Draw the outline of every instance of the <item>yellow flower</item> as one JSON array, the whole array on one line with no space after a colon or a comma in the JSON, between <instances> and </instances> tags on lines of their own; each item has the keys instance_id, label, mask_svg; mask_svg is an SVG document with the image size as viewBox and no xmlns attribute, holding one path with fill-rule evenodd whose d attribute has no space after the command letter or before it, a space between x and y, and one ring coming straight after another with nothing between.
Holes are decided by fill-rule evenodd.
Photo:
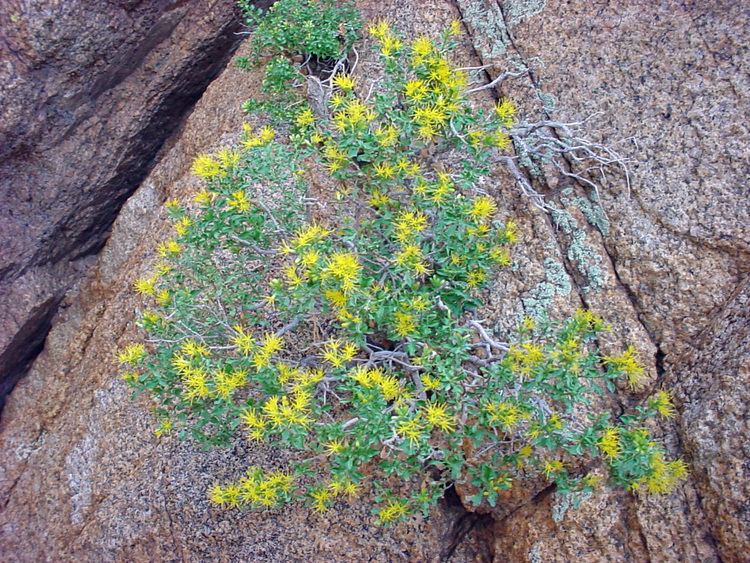
<instances>
[{"instance_id":1,"label":"yellow flower","mask_svg":"<svg viewBox=\"0 0 750 563\"><path fill-rule=\"evenodd\" d=\"M418 107L414 109L412 118L414 122L421 126L441 126L446 124L449 118L447 109L436 104L432 104L430 105Z\"/></svg>"},{"instance_id":2,"label":"yellow flower","mask_svg":"<svg viewBox=\"0 0 750 563\"><path fill-rule=\"evenodd\" d=\"M630 344L625 352L617 356L608 356L603 358L604 363L612 370L623 374L626 376L628 383L632 389L637 390L641 388L647 378L643 367L641 367L636 356L638 351Z\"/></svg>"},{"instance_id":3,"label":"yellow flower","mask_svg":"<svg viewBox=\"0 0 750 563\"><path fill-rule=\"evenodd\" d=\"M223 488L218 484L214 484L209 491L209 499L211 503L218 506L222 506L225 504L225 500Z\"/></svg>"},{"instance_id":4,"label":"yellow flower","mask_svg":"<svg viewBox=\"0 0 750 563\"><path fill-rule=\"evenodd\" d=\"M675 415L675 409L670 394L664 390L659 390L655 396L649 399L648 403L650 408L658 412L662 416L669 419Z\"/></svg>"},{"instance_id":5,"label":"yellow flower","mask_svg":"<svg viewBox=\"0 0 750 563\"><path fill-rule=\"evenodd\" d=\"M420 379L426 391L436 391L440 389L441 383L440 379L431 376L427 374L423 374Z\"/></svg>"},{"instance_id":6,"label":"yellow flower","mask_svg":"<svg viewBox=\"0 0 750 563\"><path fill-rule=\"evenodd\" d=\"M413 333L416 329L416 323L413 315L402 311L397 311L394 315L395 326L394 328L397 335L401 337L405 337Z\"/></svg>"},{"instance_id":7,"label":"yellow flower","mask_svg":"<svg viewBox=\"0 0 750 563\"><path fill-rule=\"evenodd\" d=\"M419 295L412 299L410 305L411 308L417 311L422 311L426 310L429 306L429 302L423 295Z\"/></svg>"},{"instance_id":8,"label":"yellow flower","mask_svg":"<svg viewBox=\"0 0 750 563\"><path fill-rule=\"evenodd\" d=\"M433 49L433 43L428 37L424 36L419 36L412 44L412 52L415 58L420 61L432 53Z\"/></svg>"},{"instance_id":9,"label":"yellow flower","mask_svg":"<svg viewBox=\"0 0 750 563\"><path fill-rule=\"evenodd\" d=\"M337 109L343 106L346 103L346 99L341 93L337 92L330 97L329 103L333 109Z\"/></svg>"},{"instance_id":10,"label":"yellow flower","mask_svg":"<svg viewBox=\"0 0 750 563\"><path fill-rule=\"evenodd\" d=\"M230 398L235 390L244 383L244 372L229 373L223 370L218 370L214 377L214 385L217 395L225 400Z\"/></svg>"},{"instance_id":11,"label":"yellow flower","mask_svg":"<svg viewBox=\"0 0 750 563\"><path fill-rule=\"evenodd\" d=\"M602 476L592 472L590 472L582 479L584 486L591 488L595 488L603 481Z\"/></svg>"},{"instance_id":12,"label":"yellow flower","mask_svg":"<svg viewBox=\"0 0 750 563\"><path fill-rule=\"evenodd\" d=\"M210 356L210 352L204 343L199 343L192 339L188 339L183 342L180 347L181 353L188 357L192 358L197 357L206 357Z\"/></svg>"},{"instance_id":13,"label":"yellow flower","mask_svg":"<svg viewBox=\"0 0 750 563\"><path fill-rule=\"evenodd\" d=\"M283 338L273 333L267 332L264 336L262 340L261 347L264 352L270 355L278 352L282 349L283 343Z\"/></svg>"},{"instance_id":14,"label":"yellow flower","mask_svg":"<svg viewBox=\"0 0 750 563\"><path fill-rule=\"evenodd\" d=\"M472 147L476 148L480 146L483 142L485 138L485 133L481 130L472 130L467 133L468 140L469 138L469 143Z\"/></svg>"},{"instance_id":15,"label":"yellow flower","mask_svg":"<svg viewBox=\"0 0 750 563\"><path fill-rule=\"evenodd\" d=\"M350 91L354 89L356 82L354 78L347 74L342 74L340 73L335 76L333 80L333 85L339 88L344 91Z\"/></svg>"},{"instance_id":16,"label":"yellow flower","mask_svg":"<svg viewBox=\"0 0 750 563\"><path fill-rule=\"evenodd\" d=\"M160 243L157 248L157 253L160 257L165 258L169 256L175 256L179 255L182 250L182 246L174 240L170 240L165 242Z\"/></svg>"},{"instance_id":17,"label":"yellow flower","mask_svg":"<svg viewBox=\"0 0 750 563\"><path fill-rule=\"evenodd\" d=\"M469 216L474 220L478 222L483 222L490 218L497 210L497 206L493 198L486 196L482 196L475 198L468 212Z\"/></svg>"},{"instance_id":18,"label":"yellow flower","mask_svg":"<svg viewBox=\"0 0 750 563\"><path fill-rule=\"evenodd\" d=\"M193 370L190 359L186 357L176 353L173 357L171 361L172 366L180 375L184 377L188 375Z\"/></svg>"},{"instance_id":19,"label":"yellow flower","mask_svg":"<svg viewBox=\"0 0 750 563\"><path fill-rule=\"evenodd\" d=\"M347 252L336 252L329 257L323 272L324 278L332 278L340 282L342 292L347 293L353 290L358 282L360 277L361 267L355 254Z\"/></svg>"},{"instance_id":20,"label":"yellow flower","mask_svg":"<svg viewBox=\"0 0 750 563\"><path fill-rule=\"evenodd\" d=\"M243 127L245 133L242 145L247 149L251 149L263 146L267 144L275 138L275 132L273 128L267 125L261 128L257 136L251 136L251 129L249 125L245 124L248 127Z\"/></svg>"},{"instance_id":21,"label":"yellow flower","mask_svg":"<svg viewBox=\"0 0 750 563\"><path fill-rule=\"evenodd\" d=\"M253 357L252 362L255 367L258 371L269 366L272 355L281 350L283 342L282 338L272 333L266 333L262 341L260 346L256 351Z\"/></svg>"},{"instance_id":22,"label":"yellow flower","mask_svg":"<svg viewBox=\"0 0 750 563\"><path fill-rule=\"evenodd\" d=\"M185 399L190 400L197 398L206 398L211 394L207 384L206 374L200 370L192 370L182 379L185 386Z\"/></svg>"},{"instance_id":23,"label":"yellow flower","mask_svg":"<svg viewBox=\"0 0 750 563\"><path fill-rule=\"evenodd\" d=\"M143 312L142 319L145 325L157 325L162 321L162 317L158 314L152 311L146 311Z\"/></svg>"},{"instance_id":24,"label":"yellow flower","mask_svg":"<svg viewBox=\"0 0 750 563\"><path fill-rule=\"evenodd\" d=\"M334 439L326 443L326 449L327 455L335 455L340 453L344 450L345 446L339 439Z\"/></svg>"},{"instance_id":25,"label":"yellow flower","mask_svg":"<svg viewBox=\"0 0 750 563\"><path fill-rule=\"evenodd\" d=\"M500 266L509 266L511 263L511 257L510 253L507 249L500 247L496 247L490 250L490 259L494 262Z\"/></svg>"},{"instance_id":26,"label":"yellow flower","mask_svg":"<svg viewBox=\"0 0 750 563\"><path fill-rule=\"evenodd\" d=\"M187 233L189 228L192 224L191 218L187 217L182 217L175 225L175 230L179 236L183 236Z\"/></svg>"},{"instance_id":27,"label":"yellow flower","mask_svg":"<svg viewBox=\"0 0 750 563\"><path fill-rule=\"evenodd\" d=\"M311 268L317 264L320 259L320 254L316 249L311 249L304 252L300 257L302 265L306 268Z\"/></svg>"},{"instance_id":28,"label":"yellow flower","mask_svg":"<svg viewBox=\"0 0 750 563\"><path fill-rule=\"evenodd\" d=\"M386 35L382 40L381 50L381 54L386 57L389 57L398 53L402 49L403 45L400 39L394 36L390 35Z\"/></svg>"},{"instance_id":29,"label":"yellow flower","mask_svg":"<svg viewBox=\"0 0 750 563\"><path fill-rule=\"evenodd\" d=\"M398 379L394 376L390 375L382 375L379 371L373 372L373 378L379 375L377 383L383 396L387 401L391 401L399 397L402 393L402 389Z\"/></svg>"},{"instance_id":30,"label":"yellow flower","mask_svg":"<svg viewBox=\"0 0 750 563\"><path fill-rule=\"evenodd\" d=\"M345 494L349 497L352 498L356 497L359 491L359 487L351 481L344 485L343 492Z\"/></svg>"},{"instance_id":31,"label":"yellow flower","mask_svg":"<svg viewBox=\"0 0 750 563\"><path fill-rule=\"evenodd\" d=\"M382 207L387 205L392 201L389 197L379 189L375 189L372 194L369 200L370 205L374 207Z\"/></svg>"},{"instance_id":32,"label":"yellow flower","mask_svg":"<svg viewBox=\"0 0 750 563\"><path fill-rule=\"evenodd\" d=\"M428 424L445 432L453 431L456 427L455 421L455 417L449 414L447 407L444 403L430 402L423 407L422 411Z\"/></svg>"},{"instance_id":33,"label":"yellow flower","mask_svg":"<svg viewBox=\"0 0 750 563\"><path fill-rule=\"evenodd\" d=\"M231 508L235 508L239 506L240 502L240 490L238 486L234 485L230 485L225 488L223 492L224 504Z\"/></svg>"},{"instance_id":34,"label":"yellow flower","mask_svg":"<svg viewBox=\"0 0 750 563\"><path fill-rule=\"evenodd\" d=\"M511 144L511 140L510 136L506 133L502 131L498 130L491 139L493 145L502 150L507 149Z\"/></svg>"},{"instance_id":35,"label":"yellow flower","mask_svg":"<svg viewBox=\"0 0 750 563\"><path fill-rule=\"evenodd\" d=\"M427 218L425 214L420 211L408 211L400 214L396 220L395 230L397 240L402 244L412 240L415 235L422 232L427 227Z\"/></svg>"},{"instance_id":36,"label":"yellow flower","mask_svg":"<svg viewBox=\"0 0 750 563\"><path fill-rule=\"evenodd\" d=\"M247 408L242 414L241 418L243 423L251 430L265 430L267 423L264 417L258 413L256 409L252 408Z\"/></svg>"},{"instance_id":37,"label":"yellow flower","mask_svg":"<svg viewBox=\"0 0 750 563\"><path fill-rule=\"evenodd\" d=\"M298 251L307 246L323 240L330 232L319 225L315 224L310 224L296 232L294 237L291 242L293 247Z\"/></svg>"},{"instance_id":38,"label":"yellow flower","mask_svg":"<svg viewBox=\"0 0 750 563\"><path fill-rule=\"evenodd\" d=\"M256 348L252 334L248 333L241 325L236 325L234 328L237 334L232 339L233 345L238 348L239 352L245 355L248 355Z\"/></svg>"},{"instance_id":39,"label":"yellow flower","mask_svg":"<svg viewBox=\"0 0 750 563\"><path fill-rule=\"evenodd\" d=\"M129 385L135 385L138 381L140 375L136 372L130 371L126 371L121 374L121 378Z\"/></svg>"},{"instance_id":40,"label":"yellow flower","mask_svg":"<svg viewBox=\"0 0 750 563\"><path fill-rule=\"evenodd\" d=\"M408 505L408 501L404 499L399 499L397 500L389 500L385 507L381 508L378 514L378 519L381 524L388 524L397 521L409 513Z\"/></svg>"},{"instance_id":41,"label":"yellow flower","mask_svg":"<svg viewBox=\"0 0 750 563\"><path fill-rule=\"evenodd\" d=\"M559 460L553 460L545 463L544 468L544 473L548 478L561 472L564 468L563 463Z\"/></svg>"},{"instance_id":42,"label":"yellow flower","mask_svg":"<svg viewBox=\"0 0 750 563\"><path fill-rule=\"evenodd\" d=\"M347 374L353 379L360 385L366 388L371 388L374 383L372 375L377 370L371 370L364 366L361 365L356 367Z\"/></svg>"},{"instance_id":43,"label":"yellow flower","mask_svg":"<svg viewBox=\"0 0 750 563\"><path fill-rule=\"evenodd\" d=\"M156 303L161 307L165 307L169 304L173 297L169 293L169 289L160 289L156 296Z\"/></svg>"},{"instance_id":44,"label":"yellow flower","mask_svg":"<svg viewBox=\"0 0 750 563\"><path fill-rule=\"evenodd\" d=\"M295 121L296 124L301 127L305 127L311 125L315 122L315 116L310 108L306 108L306 109L299 113L296 118Z\"/></svg>"},{"instance_id":45,"label":"yellow flower","mask_svg":"<svg viewBox=\"0 0 750 563\"><path fill-rule=\"evenodd\" d=\"M507 221L504 229L501 235L502 240L507 243L511 244L515 243L518 239L517 226L515 222L511 220Z\"/></svg>"},{"instance_id":46,"label":"yellow flower","mask_svg":"<svg viewBox=\"0 0 750 563\"><path fill-rule=\"evenodd\" d=\"M483 409L489 416L488 424L492 425L499 424L504 430L509 431L513 429L523 419L523 414L517 405L507 402L492 402L485 405Z\"/></svg>"},{"instance_id":47,"label":"yellow flower","mask_svg":"<svg viewBox=\"0 0 750 563\"><path fill-rule=\"evenodd\" d=\"M426 84L422 80L417 79L407 82L404 89L404 93L406 97L415 102L418 102L422 100L426 97L428 93L428 89Z\"/></svg>"},{"instance_id":48,"label":"yellow flower","mask_svg":"<svg viewBox=\"0 0 750 563\"><path fill-rule=\"evenodd\" d=\"M181 205L178 199L173 198L166 201L165 205L168 210L174 212L181 210Z\"/></svg>"},{"instance_id":49,"label":"yellow flower","mask_svg":"<svg viewBox=\"0 0 750 563\"><path fill-rule=\"evenodd\" d=\"M647 492L653 494L663 494L671 492L681 480L685 479L688 471L684 461L680 459L669 462L665 461L662 452L654 452L650 458L651 471L648 475L641 478L637 483L636 491L640 485L645 485Z\"/></svg>"},{"instance_id":50,"label":"yellow flower","mask_svg":"<svg viewBox=\"0 0 750 563\"><path fill-rule=\"evenodd\" d=\"M205 154L201 154L196 157L192 164L191 170L193 174L199 177L207 179L219 176L224 176L225 174L219 162L209 155Z\"/></svg>"},{"instance_id":51,"label":"yellow flower","mask_svg":"<svg viewBox=\"0 0 750 563\"><path fill-rule=\"evenodd\" d=\"M228 200L228 206L233 209L239 212L245 212L249 211L250 207L250 203L244 191L245 190L239 190L232 193Z\"/></svg>"},{"instance_id":52,"label":"yellow flower","mask_svg":"<svg viewBox=\"0 0 750 563\"><path fill-rule=\"evenodd\" d=\"M555 413L550 416L548 423L550 429L554 431L558 431L562 429L563 425L563 421L557 413Z\"/></svg>"},{"instance_id":53,"label":"yellow flower","mask_svg":"<svg viewBox=\"0 0 750 563\"><path fill-rule=\"evenodd\" d=\"M154 275L150 278L141 278L135 281L133 285L137 293L144 295L154 295L156 290L154 285L157 283L157 279Z\"/></svg>"},{"instance_id":54,"label":"yellow flower","mask_svg":"<svg viewBox=\"0 0 750 563\"><path fill-rule=\"evenodd\" d=\"M420 126L418 130L418 134L419 138L425 141L432 141L438 134L438 130L434 125L430 124L425 124Z\"/></svg>"},{"instance_id":55,"label":"yellow flower","mask_svg":"<svg viewBox=\"0 0 750 563\"><path fill-rule=\"evenodd\" d=\"M402 436L414 444L418 443L422 437L424 426L418 415L417 417L401 421L397 425L397 432Z\"/></svg>"},{"instance_id":56,"label":"yellow flower","mask_svg":"<svg viewBox=\"0 0 750 563\"><path fill-rule=\"evenodd\" d=\"M411 269L418 275L424 275L430 272L425 262L424 262L421 248L417 245L413 244L407 244L397 253L394 260L396 264L402 267Z\"/></svg>"},{"instance_id":57,"label":"yellow flower","mask_svg":"<svg viewBox=\"0 0 750 563\"><path fill-rule=\"evenodd\" d=\"M479 269L475 269L468 273L467 278L467 282L468 286L474 288L478 287L484 283L487 279L487 275L485 271Z\"/></svg>"},{"instance_id":58,"label":"yellow flower","mask_svg":"<svg viewBox=\"0 0 750 563\"><path fill-rule=\"evenodd\" d=\"M118 355L118 360L120 364L133 364L139 362L146 354L145 345L138 343L126 346Z\"/></svg>"},{"instance_id":59,"label":"yellow flower","mask_svg":"<svg viewBox=\"0 0 750 563\"><path fill-rule=\"evenodd\" d=\"M603 454L610 460L617 458L620 454L622 450L620 440L619 429L614 427L607 427L604 431L598 441L597 445Z\"/></svg>"},{"instance_id":60,"label":"yellow flower","mask_svg":"<svg viewBox=\"0 0 750 563\"><path fill-rule=\"evenodd\" d=\"M320 488L313 491L310 495L313 501L313 507L316 512L321 513L326 511L331 500L332 492L327 488Z\"/></svg>"},{"instance_id":61,"label":"yellow flower","mask_svg":"<svg viewBox=\"0 0 750 563\"><path fill-rule=\"evenodd\" d=\"M305 413L309 411L309 408L312 401L312 394L305 385L298 383L295 386L292 392L291 401L291 409L296 414ZM295 418L294 421L299 424L304 424L303 420L299 418Z\"/></svg>"},{"instance_id":62,"label":"yellow flower","mask_svg":"<svg viewBox=\"0 0 750 563\"><path fill-rule=\"evenodd\" d=\"M347 302L347 298L341 291L333 290L324 290L324 297L333 305L338 308L342 308L346 306Z\"/></svg>"},{"instance_id":63,"label":"yellow flower","mask_svg":"<svg viewBox=\"0 0 750 563\"><path fill-rule=\"evenodd\" d=\"M259 133L259 137L263 144L267 144L275 138L275 132L273 128L268 125L264 125L261 129Z\"/></svg>"},{"instance_id":64,"label":"yellow flower","mask_svg":"<svg viewBox=\"0 0 750 563\"><path fill-rule=\"evenodd\" d=\"M386 179L390 179L394 177L396 171L392 164L386 162L374 164L374 168L376 177Z\"/></svg>"},{"instance_id":65,"label":"yellow flower","mask_svg":"<svg viewBox=\"0 0 750 563\"><path fill-rule=\"evenodd\" d=\"M601 317L588 309L578 308L572 317L577 326L577 332L585 332L589 330L599 332L609 330L609 327L606 325Z\"/></svg>"},{"instance_id":66,"label":"yellow flower","mask_svg":"<svg viewBox=\"0 0 750 563\"><path fill-rule=\"evenodd\" d=\"M433 202L439 205L445 201L446 197L453 192L453 181L449 174L445 172L439 172L437 184L433 188L431 191L430 198Z\"/></svg>"},{"instance_id":67,"label":"yellow flower","mask_svg":"<svg viewBox=\"0 0 750 563\"><path fill-rule=\"evenodd\" d=\"M371 25L368 29L369 33L374 37L382 41L385 37L391 35L391 29L389 23L384 20L381 20Z\"/></svg>"},{"instance_id":68,"label":"yellow flower","mask_svg":"<svg viewBox=\"0 0 750 563\"><path fill-rule=\"evenodd\" d=\"M447 85L451 80L452 72L447 60L441 57L440 58L436 57L428 63L430 68L428 75L429 80L435 85L435 90L440 91L440 85Z\"/></svg>"},{"instance_id":69,"label":"yellow flower","mask_svg":"<svg viewBox=\"0 0 750 563\"><path fill-rule=\"evenodd\" d=\"M342 349L341 356L346 363L355 357L358 351L358 347L352 342L348 342L344 344Z\"/></svg>"},{"instance_id":70,"label":"yellow flower","mask_svg":"<svg viewBox=\"0 0 750 563\"><path fill-rule=\"evenodd\" d=\"M323 358L331 364L334 368L338 368L354 358L358 350L357 346L349 342L342 344L342 342L334 339L326 343L324 347Z\"/></svg>"},{"instance_id":71,"label":"yellow flower","mask_svg":"<svg viewBox=\"0 0 750 563\"><path fill-rule=\"evenodd\" d=\"M517 110L512 100L506 98L497 103L495 108L495 112L502 126L507 127L512 127Z\"/></svg>"},{"instance_id":72,"label":"yellow flower","mask_svg":"<svg viewBox=\"0 0 750 563\"><path fill-rule=\"evenodd\" d=\"M343 109L334 114L333 119L336 126L339 130L353 129L358 130L367 129L369 122L376 118L374 111L358 99L352 99L346 103ZM341 153L340 153L343 158L347 158Z\"/></svg>"},{"instance_id":73,"label":"yellow flower","mask_svg":"<svg viewBox=\"0 0 750 563\"><path fill-rule=\"evenodd\" d=\"M210 204L213 200L215 196L210 192L206 190L202 190L197 192L193 198L194 202L200 205L205 205Z\"/></svg>"},{"instance_id":74,"label":"yellow flower","mask_svg":"<svg viewBox=\"0 0 750 563\"><path fill-rule=\"evenodd\" d=\"M391 124L386 126L377 128L374 133L379 145L383 147L392 147L398 140L399 130Z\"/></svg>"},{"instance_id":75,"label":"yellow flower","mask_svg":"<svg viewBox=\"0 0 750 563\"><path fill-rule=\"evenodd\" d=\"M461 23L459 20L455 19L450 22L448 31L449 35L455 37L461 34Z\"/></svg>"},{"instance_id":76,"label":"yellow flower","mask_svg":"<svg viewBox=\"0 0 750 563\"><path fill-rule=\"evenodd\" d=\"M218 151L217 156L223 171L226 172L230 170L236 166L240 161L241 155L238 151L229 149L222 149Z\"/></svg>"}]
</instances>

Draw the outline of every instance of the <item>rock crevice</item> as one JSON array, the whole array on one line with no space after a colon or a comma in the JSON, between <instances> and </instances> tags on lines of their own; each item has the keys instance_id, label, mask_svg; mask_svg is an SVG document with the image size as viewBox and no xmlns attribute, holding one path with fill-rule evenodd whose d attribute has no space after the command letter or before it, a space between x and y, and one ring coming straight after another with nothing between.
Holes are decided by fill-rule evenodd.
<instances>
[{"instance_id":1,"label":"rock crevice","mask_svg":"<svg viewBox=\"0 0 750 563\"><path fill-rule=\"evenodd\" d=\"M0 5L0 29L3 35L0 98L0 236L4 242L0 255L0 347L0 404L41 348L52 318L66 291L79 279L89 261L102 247L121 206L147 174L163 142L176 129L211 80L219 72L238 43L238 24L232 0L196 3L150 0L131 5L102 4L93 9L80 2L57 3L46 6L13 1Z\"/></svg>"}]
</instances>

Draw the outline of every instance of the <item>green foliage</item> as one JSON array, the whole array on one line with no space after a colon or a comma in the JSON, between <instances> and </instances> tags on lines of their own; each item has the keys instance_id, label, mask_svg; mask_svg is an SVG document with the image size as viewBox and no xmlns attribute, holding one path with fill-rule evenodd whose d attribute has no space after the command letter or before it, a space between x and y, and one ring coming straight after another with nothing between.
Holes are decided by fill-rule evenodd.
<instances>
[{"instance_id":1,"label":"green foliage","mask_svg":"<svg viewBox=\"0 0 750 563\"><path fill-rule=\"evenodd\" d=\"M361 26L359 15L352 2L339 2L335 0L278 0L266 11L261 10L250 0L239 0L239 4L246 24L252 30L251 57L239 60L238 64L243 67L259 63L263 58L272 57L267 64L263 90L270 93L282 93L290 87L296 77L300 77L299 67L312 61L316 64L334 62L344 56L359 37ZM290 60L294 55L302 58L296 65Z\"/></svg>"},{"instance_id":2,"label":"green foliage","mask_svg":"<svg viewBox=\"0 0 750 563\"><path fill-rule=\"evenodd\" d=\"M276 56L269 60L266 67L266 72L263 83L263 90L268 93L279 93L284 92L298 75L298 71L294 66L289 59L283 56Z\"/></svg>"},{"instance_id":3,"label":"green foliage","mask_svg":"<svg viewBox=\"0 0 750 563\"><path fill-rule=\"evenodd\" d=\"M619 377L636 387L644 375L630 348L620 356L602 357L595 343L607 328L599 317L583 309L562 324L526 319L510 343L499 342L476 317L494 273L511 262L511 247L519 239L514 222L501 214L494 199L481 189L510 141L516 107L506 99L490 112L471 107L465 95L468 76L448 63L458 26L454 23L437 42L421 37L408 44L384 23L369 30L378 41L385 75L365 98L355 78L341 72L330 78L329 116L320 118L300 102L285 128L290 142L277 142L275 130L245 128L240 147L197 157L192 170L207 182L191 203L168 202L177 235L157 248L160 259L154 274L134 284L150 303L140 322L148 336L119 353L126 381L153 399L162 434L174 429L207 445L228 445L240 431L251 441L271 443L297 452L289 470L266 472L256 466L235 483L214 485L209 498L220 506L266 507L302 500L321 512L343 499L367 492L375 498L377 519L388 525L415 511L428 512L452 483L462 483L472 504L496 505L517 480L552 480L561 492L593 490L602 475L583 469L598 459L616 484L640 491L667 492L685 475L682 461L670 461L645 428L648 417L673 414L669 395L658 395L632 414L613 421L599 409ZM326 176L322 189L337 193L321 203L305 179ZM274 35L262 45L294 51L301 43ZM309 3L283 2L298 17ZM279 60L272 72L282 75L290 68Z\"/></svg>"}]
</instances>

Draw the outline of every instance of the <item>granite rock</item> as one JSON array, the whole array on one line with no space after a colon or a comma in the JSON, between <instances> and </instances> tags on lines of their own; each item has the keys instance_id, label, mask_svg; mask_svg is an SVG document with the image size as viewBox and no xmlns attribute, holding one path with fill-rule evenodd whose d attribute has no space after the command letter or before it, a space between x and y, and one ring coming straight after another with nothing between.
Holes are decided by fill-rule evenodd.
<instances>
[{"instance_id":1,"label":"granite rock","mask_svg":"<svg viewBox=\"0 0 750 563\"><path fill-rule=\"evenodd\" d=\"M366 501L338 506L335 515L313 515L303 507L260 513L221 511L207 505L204 491L215 480L233 479L252 463L273 467L284 462L286 453L237 441L231 449L202 452L192 443L153 436L154 421L144 401L131 401L123 384L115 378L114 350L134 337L137 300L129 285L150 266L154 241L165 237L169 227L162 205L167 198L188 196L199 188L188 169L193 155L234 143L243 120L240 103L257 92L259 76L228 68L211 85L182 129L166 144L158 164L123 208L107 243L86 276L63 300L42 353L9 398L0 425L0 548L8 560L208 560L307 561L335 560L568 561L742 561L750 550L748 515L747 389L750 359L748 202L741 191L747 180L747 125L735 117L747 114L747 11L740 3L610 2L510 0L359 1L366 19L387 16L410 35L435 32L461 14L467 27L458 54L461 65L493 64L488 79L507 69L528 68L531 72L485 92L475 102L487 106L500 96L513 96L527 116L572 121L588 118L586 135L614 146L629 162L630 184L614 169L601 182L598 198L548 168L528 177L562 212L555 217L534 208L502 170L484 188L497 198L503 216L515 218L522 243L514 252L514 266L500 273L487 295L486 316L500 333L511 329L520 316L544 311L561 318L582 305L596 311L616 328L601 344L608 353L633 342L648 370L650 389L666 388L674 395L678 414L654 428L672 455L685 458L691 477L668 496L648 497L602 487L592 495L570 498L535 482L520 486L496 509L471 512L452 491L427 521L417 517L386 531L375 526ZM631 408L646 397L622 388L606 404L615 411ZM363 60L359 72L377 72Z\"/></svg>"},{"instance_id":2,"label":"granite rock","mask_svg":"<svg viewBox=\"0 0 750 563\"><path fill-rule=\"evenodd\" d=\"M154 0L89 3L76 0L48 2L9 0L0 4L0 220L0 301L5 305L0 311L0 408L4 398L41 347L50 326L50 320L66 291L78 280L105 241L118 210L144 178L158 150L223 65L239 39L234 33L239 27L232 0L201 2Z\"/></svg>"}]
</instances>

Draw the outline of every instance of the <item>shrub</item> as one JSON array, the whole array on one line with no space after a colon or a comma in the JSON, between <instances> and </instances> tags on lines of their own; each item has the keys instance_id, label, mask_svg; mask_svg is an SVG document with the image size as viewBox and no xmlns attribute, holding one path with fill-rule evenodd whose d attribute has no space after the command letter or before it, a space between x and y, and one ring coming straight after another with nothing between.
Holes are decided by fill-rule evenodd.
<instances>
[{"instance_id":1,"label":"shrub","mask_svg":"<svg viewBox=\"0 0 750 563\"><path fill-rule=\"evenodd\" d=\"M245 126L241 146L197 157L192 170L206 182L192 202L168 202L176 237L159 245L155 273L134 283L149 305L139 321L148 336L119 353L126 381L152 398L159 421L158 435L174 430L208 445L228 445L239 431L254 442L269 442L296 452L286 471L270 471L254 466L234 483L216 484L208 494L216 505L263 507L304 500L317 511L326 511L336 500L365 493L374 496L378 521L390 524L417 510L427 513L451 484L461 483L471 503L493 505L518 480L550 480L562 491L590 491L602 478L595 461L607 468L611 481L634 491L667 492L686 474L682 460L670 461L646 429L647 418L674 413L669 395L661 391L631 414L615 419L599 407L620 377L636 388L644 375L630 348L620 356L603 357L595 343L606 327L602 319L583 309L564 322L525 318L510 342L501 342L478 318L487 286L498 268L509 267L518 235L514 223L482 187L511 144L518 111L510 100L501 100L490 113L470 106L465 95L469 76L448 62L458 25L452 24L437 41L421 36L408 43L384 22L369 28L378 43L385 74L374 89L365 88L341 68L321 82L327 87L327 115L319 115L303 102L292 105L290 122L278 130ZM290 55L305 41L277 27L281 14L273 11L259 20L255 42ZM312 172L330 177L326 184L337 195L321 206L307 180ZM320 52L335 58L341 45L325 34ZM301 9L316 3L282 2Z\"/></svg>"},{"instance_id":2,"label":"shrub","mask_svg":"<svg viewBox=\"0 0 750 563\"><path fill-rule=\"evenodd\" d=\"M264 90L273 93L282 93L292 85L294 78L300 76L289 60L293 57L300 57L302 65L331 64L345 56L360 35L361 23L359 14L351 1L339 2L335 0L278 0L266 11L261 10L250 0L238 0L246 25L255 29L250 43L251 57L239 60L241 68L256 64L264 58L270 58L264 83Z\"/></svg>"}]
</instances>

